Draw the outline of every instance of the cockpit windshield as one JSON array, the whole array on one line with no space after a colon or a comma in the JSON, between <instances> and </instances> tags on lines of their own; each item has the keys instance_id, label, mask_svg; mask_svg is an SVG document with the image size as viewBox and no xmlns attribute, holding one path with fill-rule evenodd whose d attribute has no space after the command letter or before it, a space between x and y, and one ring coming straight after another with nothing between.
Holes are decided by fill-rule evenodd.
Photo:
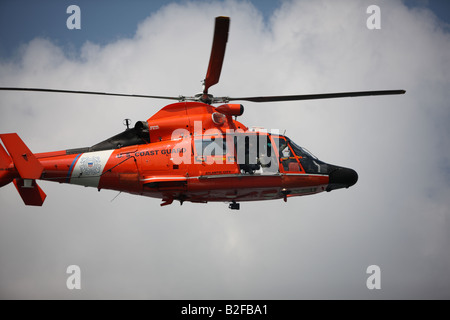
<instances>
[{"instance_id":1,"label":"cockpit windshield","mask_svg":"<svg viewBox=\"0 0 450 320\"><path fill-rule=\"evenodd\" d=\"M295 143L289 138L280 136L280 149L279 149L281 153L279 158L283 160L286 155L282 155L290 148L285 148L289 145L295 157L300 163L305 173L318 174L326 174L329 170L329 165L324 162L319 160L318 158L305 148L301 147ZM292 156L290 161L292 162ZM285 142L282 141L285 139ZM292 167L292 163L290 166Z\"/></svg>"},{"instance_id":2,"label":"cockpit windshield","mask_svg":"<svg viewBox=\"0 0 450 320\"><path fill-rule=\"evenodd\" d=\"M294 142L288 138L287 139L291 146L295 154L300 157L309 157L313 159L318 160L318 158L305 148L299 146Z\"/></svg>"}]
</instances>

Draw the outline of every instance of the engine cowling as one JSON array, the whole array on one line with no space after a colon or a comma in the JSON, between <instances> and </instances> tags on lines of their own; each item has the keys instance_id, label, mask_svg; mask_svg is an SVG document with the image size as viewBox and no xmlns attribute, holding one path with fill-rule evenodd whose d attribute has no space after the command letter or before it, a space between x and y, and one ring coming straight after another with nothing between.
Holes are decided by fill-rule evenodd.
<instances>
[{"instance_id":1,"label":"engine cowling","mask_svg":"<svg viewBox=\"0 0 450 320\"><path fill-rule=\"evenodd\" d=\"M229 116L241 116L244 112L244 106L241 104L224 104L217 107L216 106L216 111Z\"/></svg>"}]
</instances>

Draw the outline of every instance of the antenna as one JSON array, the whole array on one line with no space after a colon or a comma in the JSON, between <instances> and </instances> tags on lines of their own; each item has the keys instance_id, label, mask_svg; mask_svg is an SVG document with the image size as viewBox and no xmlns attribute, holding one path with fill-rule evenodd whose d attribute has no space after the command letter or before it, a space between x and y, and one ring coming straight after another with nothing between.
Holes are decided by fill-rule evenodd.
<instances>
[{"instance_id":1,"label":"antenna","mask_svg":"<svg viewBox=\"0 0 450 320\"><path fill-rule=\"evenodd\" d=\"M127 127L126 131L127 130L131 129L129 127L131 123L131 120L127 118L128 119L124 119L123 122L123 124Z\"/></svg>"},{"instance_id":2,"label":"antenna","mask_svg":"<svg viewBox=\"0 0 450 320\"><path fill-rule=\"evenodd\" d=\"M113 202L122 192L121 190L110 202Z\"/></svg>"}]
</instances>

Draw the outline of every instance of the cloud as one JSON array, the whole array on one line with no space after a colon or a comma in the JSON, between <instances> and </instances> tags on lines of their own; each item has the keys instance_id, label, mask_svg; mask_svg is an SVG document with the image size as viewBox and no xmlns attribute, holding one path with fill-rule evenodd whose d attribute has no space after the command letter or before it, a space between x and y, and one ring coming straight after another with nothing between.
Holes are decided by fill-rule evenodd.
<instances>
[{"instance_id":1,"label":"cloud","mask_svg":"<svg viewBox=\"0 0 450 320\"><path fill-rule=\"evenodd\" d=\"M200 91L209 56L215 15L231 16L230 36L220 83L209 90L216 95L244 96L386 89L407 89L406 96L376 97L266 104L248 103L241 121L247 124L283 130L297 143L308 148L324 161L354 168L361 178L353 188L308 197L258 203L242 203L239 213L231 213L223 203L173 205L161 208L158 200L122 194L111 202L118 193L44 182L40 183L48 196L43 208L25 208L12 185L0 189L0 297L5 298L201 298L205 299L388 298L447 298L450 287L449 224L449 107L449 36L429 10L406 7L401 1L343 1L284 1L268 20L251 3L235 1L170 4L153 13L138 25L135 36L105 44L85 43L79 55L65 51L51 40L38 38L25 45L14 60L0 62L0 85L60 88L165 95L191 95ZM55 150L92 145L122 130L122 119L145 120L165 105L167 101L27 93L1 92L0 132L17 132L34 152ZM65 269L72 264L80 265L82 272L82 291L67 291ZM382 290L375 292L366 289L366 268L373 263L381 267ZM366 7L377 3L382 11L381 30L368 30Z\"/></svg>"}]
</instances>

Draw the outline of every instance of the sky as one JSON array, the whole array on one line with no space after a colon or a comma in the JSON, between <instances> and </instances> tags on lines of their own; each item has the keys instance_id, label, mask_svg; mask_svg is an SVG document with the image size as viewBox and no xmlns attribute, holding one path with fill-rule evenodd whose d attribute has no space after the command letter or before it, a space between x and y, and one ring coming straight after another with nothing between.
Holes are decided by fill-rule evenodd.
<instances>
[{"instance_id":1,"label":"sky","mask_svg":"<svg viewBox=\"0 0 450 320\"><path fill-rule=\"evenodd\" d=\"M40 87L160 95L192 95L200 91L209 58L215 16L231 16L230 34L220 82L209 91L217 96L252 96L368 90L405 89L406 95L260 104L246 102L243 124L279 130L326 162L355 169L359 175L358 184L348 189L276 201L241 203L241 211L229 211L227 203L185 204L160 207L160 200L71 185L39 182L47 197L43 207L25 207L12 184L0 188L0 299L446 299L450 298L450 161L449 126L450 46L448 1L317 0L279 1L134 1L0 1L0 86ZM123 119L146 120L168 101L36 93L0 92L0 133L17 132L34 153L90 146L124 130ZM81 30L67 30L67 6L77 3L81 10ZM81 269L81 290L68 290L66 269L73 264ZM380 266L381 289L369 290L366 285L369 265ZM368 29L368 6L377 4L381 10L381 29Z\"/></svg>"}]
</instances>

